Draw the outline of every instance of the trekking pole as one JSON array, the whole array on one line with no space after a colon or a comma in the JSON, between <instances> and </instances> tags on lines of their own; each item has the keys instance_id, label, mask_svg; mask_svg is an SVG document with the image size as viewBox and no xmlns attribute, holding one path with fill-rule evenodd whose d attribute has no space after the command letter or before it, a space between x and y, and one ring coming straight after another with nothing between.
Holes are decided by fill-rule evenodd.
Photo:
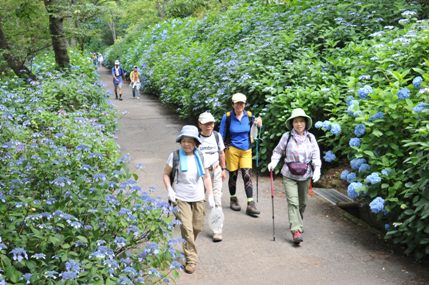
<instances>
[{"instance_id":1,"label":"trekking pole","mask_svg":"<svg viewBox=\"0 0 429 285\"><path fill-rule=\"evenodd\" d=\"M258 201L259 195L258 186L259 168L259 133L260 131L258 127L257 126L256 141L256 190L257 202L260 202Z\"/></svg>"},{"instance_id":2,"label":"trekking pole","mask_svg":"<svg viewBox=\"0 0 429 285\"><path fill-rule=\"evenodd\" d=\"M273 181L273 172L271 169L270 174L270 182L272 205L272 211L273 229L273 241L275 241L275 229L274 212L274 197L275 193Z\"/></svg>"}]
</instances>

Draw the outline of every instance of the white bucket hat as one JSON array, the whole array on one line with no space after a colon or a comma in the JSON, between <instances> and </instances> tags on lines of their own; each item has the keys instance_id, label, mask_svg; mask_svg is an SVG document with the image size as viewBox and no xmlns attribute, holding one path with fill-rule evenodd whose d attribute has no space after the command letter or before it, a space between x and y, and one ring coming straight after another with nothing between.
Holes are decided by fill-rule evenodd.
<instances>
[{"instance_id":1,"label":"white bucket hat","mask_svg":"<svg viewBox=\"0 0 429 285\"><path fill-rule=\"evenodd\" d=\"M241 102L246 103L247 98L244 94L240 93L237 93L233 94L232 98L232 102L234 103Z\"/></svg>"},{"instance_id":2,"label":"white bucket hat","mask_svg":"<svg viewBox=\"0 0 429 285\"><path fill-rule=\"evenodd\" d=\"M201 139L200 141L198 129L196 126L190 125L186 125L184 126L183 126L179 134L176 139L176 142L180 142L181 141L183 137L190 137L195 139L197 144L197 145L201 144Z\"/></svg>"},{"instance_id":3,"label":"white bucket hat","mask_svg":"<svg viewBox=\"0 0 429 285\"><path fill-rule=\"evenodd\" d=\"M119 60L115 60L115 63L113 64L118 65L120 64Z\"/></svg>"},{"instance_id":4,"label":"white bucket hat","mask_svg":"<svg viewBox=\"0 0 429 285\"><path fill-rule=\"evenodd\" d=\"M200 114L198 119L199 123L204 124L211 122L215 122L215 119L212 114L208 112L205 112Z\"/></svg>"},{"instance_id":5,"label":"white bucket hat","mask_svg":"<svg viewBox=\"0 0 429 285\"><path fill-rule=\"evenodd\" d=\"M306 119L306 128L307 130L311 128L312 126L312 119L307 115L306 114L304 110L300 108L297 108L293 110L291 116L287 119L286 124L287 128L290 130L293 128L292 123L293 118L302 117Z\"/></svg>"}]
</instances>

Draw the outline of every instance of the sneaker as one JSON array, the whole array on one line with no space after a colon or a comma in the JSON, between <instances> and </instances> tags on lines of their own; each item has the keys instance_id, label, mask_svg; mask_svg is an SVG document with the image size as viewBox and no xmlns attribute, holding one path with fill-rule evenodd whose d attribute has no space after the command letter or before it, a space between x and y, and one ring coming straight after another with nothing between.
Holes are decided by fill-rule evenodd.
<instances>
[{"instance_id":1,"label":"sneaker","mask_svg":"<svg viewBox=\"0 0 429 285\"><path fill-rule=\"evenodd\" d=\"M293 230L292 235L294 244L299 245L303 240L301 232L298 230L294 231Z\"/></svg>"},{"instance_id":2,"label":"sneaker","mask_svg":"<svg viewBox=\"0 0 429 285\"><path fill-rule=\"evenodd\" d=\"M136 99L140 99L140 97L136 97Z\"/></svg>"},{"instance_id":3,"label":"sneaker","mask_svg":"<svg viewBox=\"0 0 429 285\"><path fill-rule=\"evenodd\" d=\"M194 264L186 264L185 268L185 272L189 274L191 274L195 272L196 265Z\"/></svg>"},{"instance_id":4,"label":"sneaker","mask_svg":"<svg viewBox=\"0 0 429 285\"><path fill-rule=\"evenodd\" d=\"M222 236L223 235L219 233L215 233L213 236L213 242L221 242L223 240Z\"/></svg>"},{"instance_id":5,"label":"sneaker","mask_svg":"<svg viewBox=\"0 0 429 285\"><path fill-rule=\"evenodd\" d=\"M246 209L246 214L253 217L257 217L260 213L260 212L256 207L256 205L254 201L251 201L250 203L249 201Z\"/></svg>"},{"instance_id":6,"label":"sneaker","mask_svg":"<svg viewBox=\"0 0 429 285\"><path fill-rule=\"evenodd\" d=\"M239 205L237 197L230 197L230 208L235 211L239 211L241 210L241 206Z\"/></svg>"},{"instance_id":7,"label":"sneaker","mask_svg":"<svg viewBox=\"0 0 429 285\"><path fill-rule=\"evenodd\" d=\"M123 100L121 96L119 99L119 101L122 101Z\"/></svg>"}]
</instances>

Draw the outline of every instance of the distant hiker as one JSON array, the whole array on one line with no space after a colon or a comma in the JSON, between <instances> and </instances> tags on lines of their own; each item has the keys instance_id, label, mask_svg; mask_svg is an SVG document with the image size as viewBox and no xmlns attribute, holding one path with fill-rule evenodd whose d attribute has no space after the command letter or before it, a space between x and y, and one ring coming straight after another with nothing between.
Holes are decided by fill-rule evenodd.
<instances>
[{"instance_id":1,"label":"distant hiker","mask_svg":"<svg viewBox=\"0 0 429 285\"><path fill-rule=\"evenodd\" d=\"M95 52L91 53L91 59L93 64L96 69L97 67L97 54L98 53Z\"/></svg>"},{"instance_id":2,"label":"distant hiker","mask_svg":"<svg viewBox=\"0 0 429 285\"><path fill-rule=\"evenodd\" d=\"M169 155L163 174L163 180L165 188L168 192L169 199L177 208L176 217L181 223L180 227L182 237L185 241L183 245L184 254L186 259L185 272L192 274L195 270L198 258L195 240L203 228L205 213L205 191L206 189L208 204L212 209L215 205L210 176L209 165L205 161L203 155L197 148L201 143L197 127L189 125L184 125L176 139L180 144L180 148Z\"/></svg>"},{"instance_id":3,"label":"distant hiker","mask_svg":"<svg viewBox=\"0 0 429 285\"><path fill-rule=\"evenodd\" d=\"M114 86L115 99L118 99L122 101L122 96L123 78L125 77L125 73L123 69L120 67L120 63L117 59L115 62L115 66L112 69L113 82ZM118 91L119 93L119 98L118 95Z\"/></svg>"},{"instance_id":4,"label":"distant hiker","mask_svg":"<svg viewBox=\"0 0 429 285\"><path fill-rule=\"evenodd\" d=\"M241 207L238 202L236 194L236 186L239 169L243 177L245 191L247 198L247 203L246 214L255 218L261 213L256 207L253 197L253 189L250 172L252 168L252 152L250 131L253 125L262 126L262 119L259 117L255 119L250 111L245 111L245 106L247 98L243 93L237 93L232 96L232 110L224 114L220 126L220 132L224 140L226 147L225 153L226 161L226 166L229 173L229 179L228 183L230 195L230 208L235 211L240 211Z\"/></svg>"},{"instance_id":5,"label":"distant hiker","mask_svg":"<svg viewBox=\"0 0 429 285\"><path fill-rule=\"evenodd\" d=\"M211 176L212 186L215 204L215 207L222 209L221 199L222 201L222 187L223 181L226 177L226 167L224 150L225 148L222 137L218 132L214 131L215 119L212 114L208 112L203 112L198 119L198 125L200 129L200 135L201 145L198 147L204 156L204 160L209 166L209 171ZM222 227L213 233L213 241L218 242L222 241Z\"/></svg>"},{"instance_id":6,"label":"distant hiker","mask_svg":"<svg viewBox=\"0 0 429 285\"><path fill-rule=\"evenodd\" d=\"M311 182L311 177L315 183L320 179L321 171L321 163L319 146L314 135L308 131L312 126L312 119L305 114L304 110L298 108L293 110L291 115L286 122L286 126L290 131L283 134L271 157L271 161L268 166L268 170L273 171L283 155L284 161L281 171L283 178L283 183L287 200L289 221L294 244L298 244L303 241L302 233L303 231L303 216L307 202L307 192Z\"/></svg>"},{"instance_id":7,"label":"distant hiker","mask_svg":"<svg viewBox=\"0 0 429 285\"><path fill-rule=\"evenodd\" d=\"M140 74L138 71L138 67L136 66L135 65L132 72L131 70L130 77L131 84L133 97L139 99L140 82Z\"/></svg>"},{"instance_id":8,"label":"distant hiker","mask_svg":"<svg viewBox=\"0 0 429 285\"><path fill-rule=\"evenodd\" d=\"M101 67L103 64L104 58L102 54L100 54L102 53L98 54L98 59L97 57L98 62L98 66Z\"/></svg>"}]
</instances>

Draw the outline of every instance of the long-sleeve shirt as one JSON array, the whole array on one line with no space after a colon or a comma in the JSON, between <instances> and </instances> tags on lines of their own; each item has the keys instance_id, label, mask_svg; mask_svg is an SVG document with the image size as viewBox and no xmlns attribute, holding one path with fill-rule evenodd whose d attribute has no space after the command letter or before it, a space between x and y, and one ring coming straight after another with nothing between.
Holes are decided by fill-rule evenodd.
<instances>
[{"instance_id":1,"label":"long-sleeve shirt","mask_svg":"<svg viewBox=\"0 0 429 285\"><path fill-rule=\"evenodd\" d=\"M298 143L293 134L292 136L288 143L287 142L290 132L285 132L282 136L278 144L273 151L271 162L279 162L282 156L284 156L284 163L281 171L282 175L288 178L299 181L303 181L307 179L313 175L313 171L312 167L308 167L307 172L302 176L298 176L291 173L286 163L291 162L311 163L314 169L321 167L320 150L318 144L314 135L308 132L306 139L302 143ZM286 149L286 143L288 148Z\"/></svg>"}]
</instances>

